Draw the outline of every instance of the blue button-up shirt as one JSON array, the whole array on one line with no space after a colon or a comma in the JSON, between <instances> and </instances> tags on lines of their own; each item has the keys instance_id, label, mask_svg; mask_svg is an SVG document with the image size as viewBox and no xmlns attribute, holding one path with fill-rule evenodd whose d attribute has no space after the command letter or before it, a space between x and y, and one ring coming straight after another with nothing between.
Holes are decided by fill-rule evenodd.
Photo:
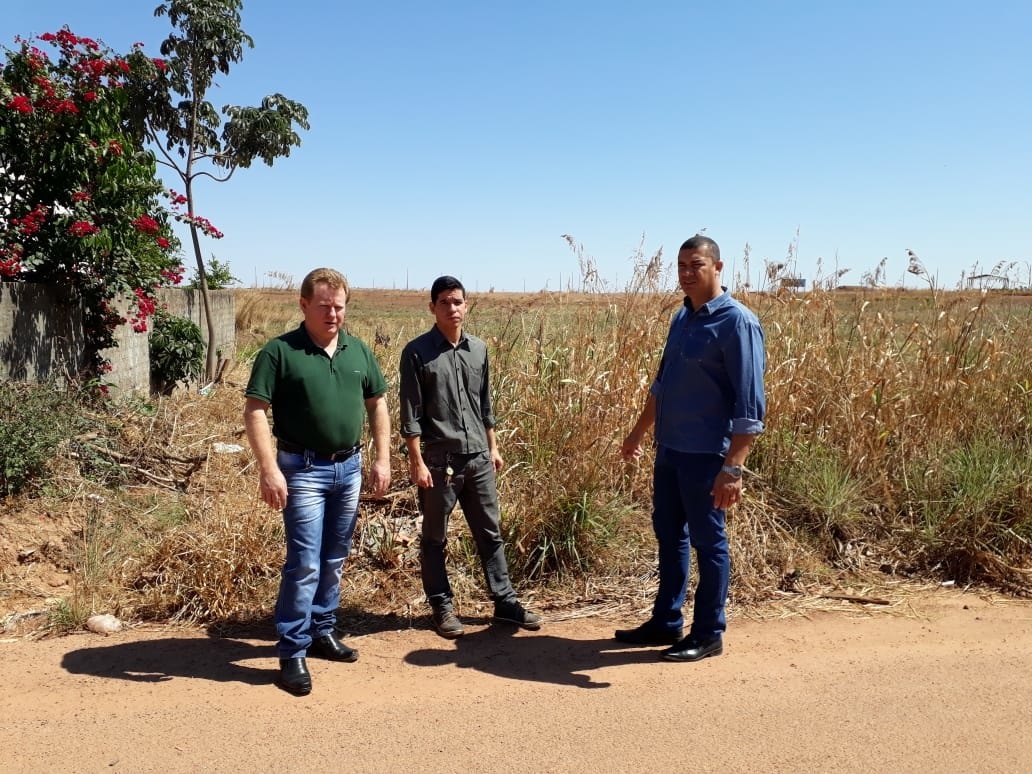
<instances>
[{"instance_id":1,"label":"blue button-up shirt","mask_svg":"<svg viewBox=\"0 0 1032 774\"><path fill-rule=\"evenodd\" d=\"M764 334L756 315L730 296L725 287L721 295L693 310L688 298L672 320L658 373L650 389L656 404L655 437L658 444L680 452L727 454L732 434L759 434L764 430L765 401L763 377L765 366Z\"/></svg>"}]
</instances>

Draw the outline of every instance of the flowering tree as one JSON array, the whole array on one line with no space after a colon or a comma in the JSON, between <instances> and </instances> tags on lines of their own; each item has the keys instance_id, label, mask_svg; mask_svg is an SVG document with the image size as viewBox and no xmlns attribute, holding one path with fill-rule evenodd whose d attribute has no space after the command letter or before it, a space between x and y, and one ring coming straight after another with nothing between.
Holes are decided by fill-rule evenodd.
<instances>
[{"instance_id":1,"label":"flowering tree","mask_svg":"<svg viewBox=\"0 0 1032 774\"><path fill-rule=\"evenodd\" d=\"M16 49L3 48L5 62L0 79L0 281L37 282L72 288L83 301L90 376L97 376L108 368L99 352L115 344L114 331L126 322L139 332L147 331L147 319L155 310L154 289L181 281L184 270L177 256L178 242L169 229L169 214L159 203L162 190L153 153L144 151L128 120L129 94L125 87L127 80L152 81L160 71L161 61L149 59L138 46L128 55L119 57L96 40L77 36L67 29L28 40L15 39ZM129 299L128 317L116 312L116 300Z\"/></svg>"},{"instance_id":2,"label":"flowering tree","mask_svg":"<svg viewBox=\"0 0 1032 774\"><path fill-rule=\"evenodd\" d=\"M228 74L231 64L241 61L245 47L253 47L253 40L241 29L241 0L170 0L156 7L155 16L167 15L174 31L160 46L163 59L158 78L133 79L132 86L136 127L160 150L159 162L175 171L183 184L183 193L170 192L174 206L181 207L175 215L189 226L209 335L206 368L209 379L215 375L214 327L208 295L208 284L199 235L221 238L222 234L212 224L195 213L194 183L203 176L217 182L226 182L238 168L248 168L257 158L270 166L302 143L294 127L309 129L307 108L279 94L265 97L259 107L224 106L221 111L229 119L223 124L218 110L206 99L217 73Z\"/></svg>"}]
</instances>

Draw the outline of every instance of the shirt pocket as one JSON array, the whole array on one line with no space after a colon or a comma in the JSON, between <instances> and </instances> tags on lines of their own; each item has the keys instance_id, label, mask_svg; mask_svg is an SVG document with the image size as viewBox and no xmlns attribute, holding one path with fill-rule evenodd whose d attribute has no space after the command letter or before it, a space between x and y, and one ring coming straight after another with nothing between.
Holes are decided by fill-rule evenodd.
<instances>
[{"instance_id":1,"label":"shirt pocket","mask_svg":"<svg viewBox=\"0 0 1032 774\"><path fill-rule=\"evenodd\" d=\"M461 390L465 391L474 405L478 405L483 384L482 370L463 361L460 368Z\"/></svg>"},{"instance_id":2,"label":"shirt pocket","mask_svg":"<svg viewBox=\"0 0 1032 774\"><path fill-rule=\"evenodd\" d=\"M712 332L700 326L693 326L685 329L678 339L678 352L682 360L687 361L698 362L713 357L713 349L716 339Z\"/></svg>"}]
</instances>

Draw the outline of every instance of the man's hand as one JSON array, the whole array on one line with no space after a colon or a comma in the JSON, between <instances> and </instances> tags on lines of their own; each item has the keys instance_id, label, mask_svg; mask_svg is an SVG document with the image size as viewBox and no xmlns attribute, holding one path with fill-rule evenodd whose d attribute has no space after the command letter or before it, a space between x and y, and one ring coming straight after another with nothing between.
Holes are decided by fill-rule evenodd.
<instances>
[{"instance_id":1,"label":"man's hand","mask_svg":"<svg viewBox=\"0 0 1032 774\"><path fill-rule=\"evenodd\" d=\"M632 432L623 441L620 448L620 457L625 461L629 461L640 458L643 452L641 442L642 440L641 435Z\"/></svg>"},{"instance_id":2,"label":"man's hand","mask_svg":"<svg viewBox=\"0 0 1032 774\"><path fill-rule=\"evenodd\" d=\"M410 459L409 469L411 481L421 488L433 488L433 482L431 474L428 468L425 464L422 459Z\"/></svg>"},{"instance_id":3,"label":"man's hand","mask_svg":"<svg viewBox=\"0 0 1032 774\"><path fill-rule=\"evenodd\" d=\"M277 466L260 474L260 491L263 501L275 510L284 510L287 500L287 486L284 476Z\"/></svg>"},{"instance_id":4,"label":"man's hand","mask_svg":"<svg viewBox=\"0 0 1032 774\"><path fill-rule=\"evenodd\" d=\"M741 502L743 488L743 482L741 478L736 478L722 471L716 477L711 493L714 499L714 507L725 510Z\"/></svg>"},{"instance_id":5,"label":"man's hand","mask_svg":"<svg viewBox=\"0 0 1032 774\"><path fill-rule=\"evenodd\" d=\"M370 467L372 489L375 496L379 497L384 495L387 491L391 480L391 471L389 459L374 461Z\"/></svg>"}]
</instances>

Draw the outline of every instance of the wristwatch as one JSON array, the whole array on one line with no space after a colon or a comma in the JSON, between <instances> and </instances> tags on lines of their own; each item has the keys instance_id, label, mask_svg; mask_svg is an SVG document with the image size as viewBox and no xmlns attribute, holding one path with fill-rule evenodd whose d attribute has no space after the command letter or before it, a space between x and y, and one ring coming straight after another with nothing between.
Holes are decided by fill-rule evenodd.
<instances>
[{"instance_id":1,"label":"wristwatch","mask_svg":"<svg viewBox=\"0 0 1032 774\"><path fill-rule=\"evenodd\" d=\"M735 479L740 479L743 474L743 467L740 465L722 465L721 472L725 473Z\"/></svg>"}]
</instances>

